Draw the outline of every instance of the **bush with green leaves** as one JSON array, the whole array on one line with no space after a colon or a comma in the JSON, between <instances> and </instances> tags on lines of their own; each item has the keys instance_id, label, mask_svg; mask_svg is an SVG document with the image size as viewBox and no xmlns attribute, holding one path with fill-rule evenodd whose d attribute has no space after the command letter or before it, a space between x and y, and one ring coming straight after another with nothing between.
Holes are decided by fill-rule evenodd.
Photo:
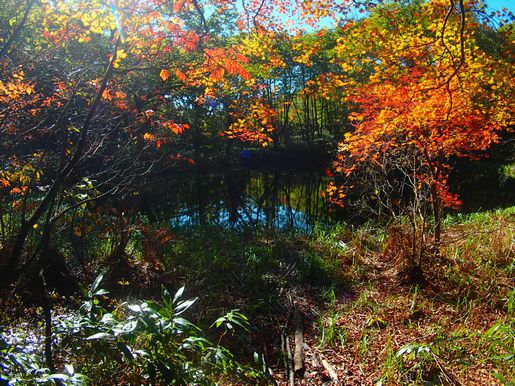
<instances>
[{"instance_id":1,"label":"bush with green leaves","mask_svg":"<svg viewBox=\"0 0 515 386\"><path fill-rule=\"evenodd\" d=\"M55 384L56 382L67 385L84 385L89 383L88 378L84 375L76 372L72 364L64 364L64 373L53 373L46 367L42 353L38 348L38 342L33 340L34 336L23 336L17 333L4 331L0 331L0 385L13 385Z\"/></svg>"},{"instance_id":2,"label":"bush with green leaves","mask_svg":"<svg viewBox=\"0 0 515 386\"><path fill-rule=\"evenodd\" d=\"M240 384L244 382L255 384L265 379L266 366L260 355L253 356L261 369L241 364L228 349L220 345L221 337L238 327L244 331L248 331L249 321L238 310L234 310L219 318L211 325L221 336L216 344L205 337L202 330L184 317L184 313L190 309L196 300L183 300L184 287L180 288L173 297L163 287L160 302L150 301L118 304L110 312L102 305L109 303L108 292L101 288L104 272L96 278L89 290L84 289L85 300L80 309L79 314L55 319L56 340L59 345L58 356L60 364L66 370L61 374L52 374L44 365L42 352L32 352L22 345L9 344L5 339L0 340L0 386L2 381L6 384L52 384L56 381L65 385L88 384L109 384L113 383L165 385L213 385L235 381Z\"/></svg>"},{"instance_id":3,"label":"bush with green leaves","mask_svg":"<svg viewBox=\"0 0 515 386\"><path fill-rule=\"evenodd\" d=\"M166 289L162 289L161 302L147 301L131 304L123 303L110 313L100 305L99 297L106 295L107 291L100 288L102 277L101 273L86 294L86 301L81 309L82 316L79 321L79 325L70 326L72 331L78 329L89 344L87 348L79 346L81 350L99 354L90 358L83 371L88 374L95 374L97 369L105 365L111 369L126 381L173 385L214 384L222 378L236 378L241 380L262 378L264 373L239 363L228 349L204 337L201 329L183 317L184 313L194 304L195 300L183 300L184 287L180 288L173 297ZM235 309L213 323L211 327L221 330L222 336L237 326L246 331L249 325L247 318Z\"/></svg>"}]
</instances>

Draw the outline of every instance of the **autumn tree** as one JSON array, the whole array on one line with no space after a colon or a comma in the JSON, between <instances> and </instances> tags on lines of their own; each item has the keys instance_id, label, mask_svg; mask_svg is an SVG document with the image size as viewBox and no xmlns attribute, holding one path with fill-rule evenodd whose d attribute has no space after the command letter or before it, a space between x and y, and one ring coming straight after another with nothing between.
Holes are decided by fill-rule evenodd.
<instances>
[{"instance_id":1,"label":"autumn tree","mask_svg":"<svg viewBox=\"0 0 515 386\"><path fill-rule=\"evenodd\" d=\"M3 277L16 275L23 254L26 263L32 263L37 256L43 256L56 225L61 224L66 215L99 197L134 189L134 181L148 170L154 160L147 163L149 146L153 146L146 136L148 127L156 124L155 114L149 109L142 110L138 100L148 95L130 95L127 87L127 68L142 60L153 48L161 51L153 40L142 46L141 37L145 35L144 17L148 17L150 4L141 5L137 20L125 20L123 27L120 17L120 10L94 2L45 2L36 4L29 2L22 13L14 6L12 23L6 24L4 36L8 37L2 45L2 141L4 161L1 175L4 210L11 211L9 223L2 225ZM184 130L181 125L159 120L159 123L175 132ZM159 66L152 79L158 80ZM30 251L24 250L30 237ZM135 39L136 32L141 40Z\"/></svg>"},{"instance_id":2,"label":"autumn tree","mask_svg":"<svg viewBox=\"0 0 515 386\"><path fill-rule=\"evenodd\" d=\"M513 41L509 39L509 29L495 30L491 23L482 20L482 6L475 2L433 0L428 2L392 3L379 6L366 19L346 24L343 28L345 33L337 42L338 61L343 71L334 82L353 111L350 116L354 129L346 134L339 146L339 152L333 169L346 177L373 170L390 182L393 177L405 181L394 189L398 195L392 199L396 205L408 195L414 206L410 216L416 234L426 231L417 228L418 218L427 219L426 202L432 209L434 244L438 246L441 235L442 210L446 207L456 207L460 205L459 197L448 189L448 180L453 158L460 157L475 159L481 157L491 144L499 140L499 132L513 123L512 99L513 91L513 73L512 58L498 56L482 44L480 37L486 34L495 35L498 46L504 53L513 52ZM350 189L346 184L330 187L333 200L340 202ZM413 264L418 264L425 247L413 250ZM376 189L372 192L380 202L380 193Z\"/></svg>"},{"instance_id":3,"label":"autumn tree","mask_svg":"<svg viewBox=\"0 0 515 386\"><path fill-rule=\"evenodd\" d=\"M37 1L7 2L1 11L0 56L0 130L2 166L0 172L2 203L2 251L1 272L4 279L42 255L57 227L70 228L68 216L101 197L137 193L143 177L160 158L174 162L180 159L173 147L174 138L186 131L200 133L203 123L199 118L226 112L226 125L220 131L227 138L269 143L275 112L266 100L263 87L254 81L249 66L255 52L241 39L229 38L237 33L266 37L270 29L283 30L279 21L280 14L307 12L300 3L288 8L277 2L187 1Z\"/></svg>"}]
</instances>

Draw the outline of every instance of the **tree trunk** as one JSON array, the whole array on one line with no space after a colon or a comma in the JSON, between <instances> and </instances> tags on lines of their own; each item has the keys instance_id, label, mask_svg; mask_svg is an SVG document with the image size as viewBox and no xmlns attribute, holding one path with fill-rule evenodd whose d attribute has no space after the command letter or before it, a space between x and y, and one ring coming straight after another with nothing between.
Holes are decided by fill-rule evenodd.
<instances>
[{"instance_id":1,"label":"tree trunk","mask_svg":"<svg viewBox=\"0 0 515 386\"><path fill-rule=\"evenodd\" d=\"M70 160L59 172L48 192L30 218L26 221L22 222L21 227L16 236L7 264L0 270L0 281L8 282L15 275L15 271L19 264L26 240L32 228L41 218L55 199L68 178L73 172L79 162L86 144L89 129L104 92L111 77L113 72L113 64L117 57L117 52L120 39L118 39L113 50L113 55L110 61L102 79L101 85L88 112L80 132L80 137L74 152Z\"/></svg>"},{"instance_id":2,"label":"tree trunk","mask_svg":"<svg viewBox=\"0 0 515 386\"><path fill-rule=\"evenodd\" d=\"M434 248L435 254L439 253L440 244L441 236L441 213L442 207L440 198L437 191L436 183L431 184L431 193L432 205L434 221Z\"/></svg>"}]
</instances>

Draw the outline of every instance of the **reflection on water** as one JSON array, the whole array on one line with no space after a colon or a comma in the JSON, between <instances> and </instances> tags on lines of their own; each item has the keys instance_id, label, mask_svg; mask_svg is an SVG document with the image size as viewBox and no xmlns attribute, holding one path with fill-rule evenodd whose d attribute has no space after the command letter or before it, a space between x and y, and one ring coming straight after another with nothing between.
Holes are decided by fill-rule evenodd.
<instances>
[{"instance_id":1,"label":"reflection on water","mask_svg":"<svg viewBox=\"0 0 515 386\"><path fill-rule=\"evenodd\" d=\"M153 188L151 194L151 218L169 222L171 228L186 228L194 226L212 224L235 229L259 227L269 229L288 229L292 228L309 233L316 222L328 224L338 221L358 223L371 219L370 215L349 204L342 210L331 212L321 193L325 190L328 179L323 171L313 170L280 171L272 170L254 170L241 167L218 172L202 172L198 170L190 170ZM465 212L478 211L514 205L512 191L515 179L508 179L501 188L499 176L494 172L483 176L475 172L468 175L462 172L459 176L454 178L459 184L454 183L452 189L460 194L464 204L461 210Z\"/></svg>"},{"instance_id":2,"label":"reflection on water","mask_svg":"<svg viewBox=\"0 0 515 386\"><path fill-rule=\"evenodd\" d=\"M186 227L207 224L212 224L239 229L258 226L270 229L283 229L294 228L308 233L315 222L324 222L328 220L326 203L321 194L325 187L326 179L323 173L315 172L292 173L283 171L277 172L242 169L236 169L217 174L198 174L193 177L176 180L174 189L168 189L166 201L171 213L170 227Z\"/></svg>"},{"instance_id":3,"label":"reflection on water","mask_svg":"<svg viewBox=\"0 0 515 386\"><path fill-rule=\"evenodd\" d=\"M278 205L272 213L263 209L256 203L249 199L246 204L236 210L234 214L229 212L225 207L224 203L220 201L219 206L214 206L213 211L208 218L209 223L231 228L240 229L251 226L262 226L271 227L275 229L283 229L294 228L302 230L309 231L313 224L305 213L290 206ZM202 223L199 213L192 213L186 210L186 213L170 218L170 227L184 227L198 225ZM220 209L215 208L220 207Z\"/></svg>"}]
</instances>

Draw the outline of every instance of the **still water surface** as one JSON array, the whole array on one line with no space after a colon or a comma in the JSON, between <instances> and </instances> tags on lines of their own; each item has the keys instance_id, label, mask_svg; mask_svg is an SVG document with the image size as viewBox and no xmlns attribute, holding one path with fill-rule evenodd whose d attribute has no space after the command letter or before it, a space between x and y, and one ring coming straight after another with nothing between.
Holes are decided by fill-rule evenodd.
<instances>
[{"instance_id":1,"label":"still water surface","mask_svg":"<svg viewBox=\"0 0 515 386\"><path fill-rule=\"evenodd\" d=\"M175 188L168 191L166 200L171 212L170 227L187 227L205 224L211 224L238 229L257 226L269 229L285 229L294 228L308 233L316 222L328 222L331 216L328 210L326 202L322 195L328 181L326 176L321 171L273 171L255 170L240 168L225 171L221 173L200 174L178 180Z\"/></svg>"},{"instance_id":2,"label":"still water surface","mask_svg":"<svg viewBox=\"0 0 515 386\"><path fill-rule=\"evenodd\" d=\"M159 203L156 208L160 215L160 220L168 220L171 228L188 228L193 226L211 224L229 228L240 229L259 227L270 229L293 229L309 233L315 224L330 224L337 221L360 222L367 220L350 210L337 210L330 208L322 195L329 180L323 169L300 170L294 169L284 170L254 169L246 167L239 167L215 172L203 172L193 171L177 176L159 189ZM452 189L460 194L463 201L462 212L470 212L509 206L515 204L513 193L515 189L514 179L502 182L498 175L484 175L461 173Z\"/></svg>"}]
</instances>

